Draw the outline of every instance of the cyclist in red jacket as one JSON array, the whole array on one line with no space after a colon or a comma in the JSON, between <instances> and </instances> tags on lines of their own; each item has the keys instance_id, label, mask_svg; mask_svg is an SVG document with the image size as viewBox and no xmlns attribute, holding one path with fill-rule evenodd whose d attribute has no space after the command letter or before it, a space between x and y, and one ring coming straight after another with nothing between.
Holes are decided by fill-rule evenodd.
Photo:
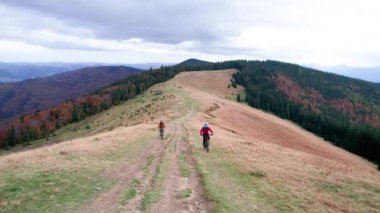
<instances>
[{"instance_id":1,"label":"cyclist in red jacket","mask_svg":"<svg viewBox=\"0 0 380 213\"><path fill-rule=\"evenodd\" d=\"M205 149L208 148L208 143L210 139L210 134L209 134L210 132L212 136L213 135L213 131L208 126L208 124L204 124L204 126L202 127L200 131L200 135L203 136L203 145Z\"/></svg>"}]
</instances>

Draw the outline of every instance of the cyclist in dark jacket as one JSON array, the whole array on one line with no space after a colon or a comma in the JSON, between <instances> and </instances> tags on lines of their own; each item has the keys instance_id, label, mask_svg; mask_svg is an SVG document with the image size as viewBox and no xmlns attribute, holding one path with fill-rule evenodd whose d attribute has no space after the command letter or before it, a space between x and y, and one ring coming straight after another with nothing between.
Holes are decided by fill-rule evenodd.
<instances>
[{"instance_id":1,"label":"cyclist in dark jacket","mask_svg":"<svg viewBox=\"0 0 380 213\"><path fill-rule=\"evenodd\" d=\"M160 134L160 138L163 139L164 134L164 130L165 126L164 122L161 120L158 126Z\"/></svg>"}]
</instances>

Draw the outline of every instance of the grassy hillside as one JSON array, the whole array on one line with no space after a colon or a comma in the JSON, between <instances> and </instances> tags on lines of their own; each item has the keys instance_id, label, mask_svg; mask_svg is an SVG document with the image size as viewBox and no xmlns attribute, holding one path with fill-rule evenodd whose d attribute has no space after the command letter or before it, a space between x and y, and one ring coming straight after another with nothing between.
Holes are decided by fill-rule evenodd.
<instances>
[{"instance_id":1,"label":"grassy hillside","mask_svg":"<svg viewBox=\"0 0 380 213\"><path fill-rule=\"evenodd\" d=\"M379 174L370 163L323 141L292 123L246 105L225 99L241 89L227 88L235 70L228 70L216 73L210 72L182 73L166 83L157 84L131 99L82 120L62 127L43 146L37 143L47 140L36 141L36 147L26 147L22 151L15 149L0 155L0 212L134 212L138 211L157 212L232 212L375 212L379 207ZM202 149L199 129L206 120L216 133L211 139L211 150L208 154ZM164 140L158 139L157 125L159 120L164 120L167 126ZM190 82L191 77L200 83ZM209 85L210 78L215 81Z\"/></svg>"},{"instance_id":2,"label":"grassy hillside","mask_svg":"<svg viewBox=\"0 0 380 213\"><path fill-rule=\"evenodd\" d=\"M174 106L175 99L170 85L156 85L151 90L117 106L77 123L70 124L56 132L54 136L47 141L51 145L30 150L26 152L5 153L0 162L0 212L66 212L82 205L88 200L106 191L117 183L111 176L114 169L138 163L139 154L144 152L156 140L156 123L141 126L142 123L148 123L153 119L163 116L164 110ZM161 90L164 94L158 96L153 93L154 90ZM45 139L41 141L35 141L36 146L40 142L45 142ZM135 125L130 129L125 127ZM149 103L151 107L144 107ZM63 141L67 142L55 144Z\"/></svg>"},{"instance_id":3,"label":"grassy hillside","mask_svg":"<svg viewBox=\"0 0 380 213\"><path fill-rule=\"evenodd\" d=\"M375 162L380 162L380 102L380 85L311 69L292 64L272 61L230 61L215 63L207 63L190 60L191 63L182 63L175 66L165 67L130 77L106 87L91 95L69 103L64 109L65 117L58 113L58 118L54 119L55 111L42 114L30 115L28 119L29 123L23 125L17 120L13 123L4 127L0 128L0 138L8 142L2 144L3 147L12 146L49 135L57 127L81 120L88 116L118 104L135 96L154 84L173 78L178 72L197 70L213 70L234 68L240 70L235 76L230 86L235 87L238 83L245 87L246 96L245 101L251 106L272 112L281 117L296 122L304 128L328 140L341 147ZM51 118L47 123L46 118ZM44 115L54 115L49 117Z\"/></svg>"},{"instance_id":4,"label":"grassy hillside","mask_svg":"<svg viewBox=\"0 0 380 213\"><path fill-rule=\"evenodd\" d=\"M185 90L189 91L193 104L197 104L199 109L195 115L190 116L185 125L187 129L189 141L193 144L193 153L197 163L197 169L203 179L206 191L215 204L215 212L369 212L376 211L379 207L376 201L380 197L378 184L379 173L372 164L329 143L304 130L293 123L245 105L221 99L227 95L220 95L220 91L228 91L228 81L220 84L219 73L206 72L180 73L175 79ZM211 138L210 153L205 152L202 148L201 138L198 133L200 128L206 120L215 133ZM192 83L187 79L197 79ZM207 83L213 78L212 84ZM230 87L231 93L234 88Z\"/></svg>"}]
</instances>

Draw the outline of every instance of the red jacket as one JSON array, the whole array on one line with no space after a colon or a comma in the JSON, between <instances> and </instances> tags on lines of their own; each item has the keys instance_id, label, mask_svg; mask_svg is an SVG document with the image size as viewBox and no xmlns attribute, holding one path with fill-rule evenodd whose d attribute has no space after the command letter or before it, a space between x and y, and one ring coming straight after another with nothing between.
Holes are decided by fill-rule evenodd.
<instances>
[{"instance_id":1,"label":"red jacket","mask_svg":"<svg viewBox=\"0 0 380 213\"><path fill-rule=\"evenodd\" d=\"M209 133L210 131L213 135L213 130L212 132L211 128L207 127L202 127L200 131L200 135L209 135Z\"/></svg>"}]
</instances>

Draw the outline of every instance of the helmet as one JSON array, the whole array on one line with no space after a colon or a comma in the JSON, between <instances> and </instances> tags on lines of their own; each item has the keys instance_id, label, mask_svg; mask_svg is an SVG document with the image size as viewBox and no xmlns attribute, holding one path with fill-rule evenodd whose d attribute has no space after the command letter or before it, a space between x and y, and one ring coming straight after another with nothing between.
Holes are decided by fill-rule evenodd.
<instances>
[{"instance_id":1,"label":"helmet","mask_svg":"<svg viewBox=\"0 0 380 213\"><path fill-rule=\"evenodd\" d=\"M205 122L204 127L208 127L208 124L206 123Z\"/></svg>"}]
</instances>

